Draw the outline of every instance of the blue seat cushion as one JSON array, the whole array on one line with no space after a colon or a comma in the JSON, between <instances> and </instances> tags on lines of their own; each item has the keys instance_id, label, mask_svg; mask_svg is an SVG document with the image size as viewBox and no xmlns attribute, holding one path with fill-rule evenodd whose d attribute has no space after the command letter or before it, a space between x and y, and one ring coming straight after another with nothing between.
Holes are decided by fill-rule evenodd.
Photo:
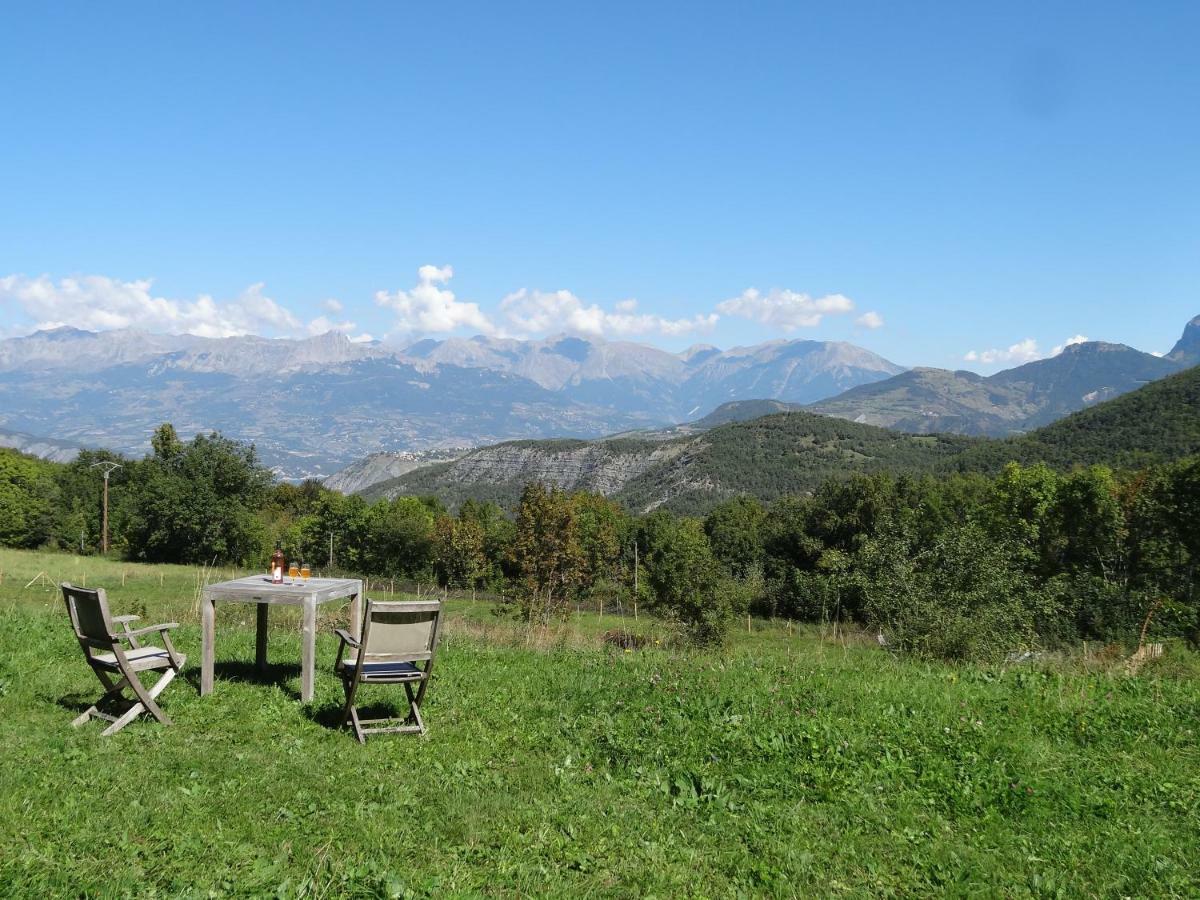
<instances>
[{"instance_id":1,"label":"blue seat cushion","mask_svg":"<svg viewBox=\"0 0 1200 900\"><path fill-rule=\"evenodd\" d=\"M423 674L422 670L410 662L398 661L366 661L363 666L363 675L370 678L381 677L402 678L415 677L420 678ZM348 677L354 673L357 660L345 660L343 664L343 671Z\"/></svg>"}]
</instances>

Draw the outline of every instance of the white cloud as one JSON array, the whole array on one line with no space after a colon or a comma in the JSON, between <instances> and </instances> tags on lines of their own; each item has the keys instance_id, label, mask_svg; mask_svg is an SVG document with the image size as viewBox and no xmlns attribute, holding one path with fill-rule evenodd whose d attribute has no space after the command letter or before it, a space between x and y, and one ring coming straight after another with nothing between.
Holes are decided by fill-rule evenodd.
<instances>
[{"instance_id":1,"label":"white cloud","mask_svg":"<svg viewBox=\"0 0 1200 900\"><path fill-rule=\"evenodd\" d=\"M331 331L341 332L350 335L357 327L353 321L334 321L323 315L311 320L306 326L307 334L314 336L321 335ZM351 338L351 340L357 340L362 338Z\"/></svg>"},{"instance_id":2,"label":"white cloud","mask_svg":"<svg viewBox=\"0 0 1200 900\"><path fill-rule=\"evenodd\" d=\"M406 337L462 331L492 335L535 336L564 332L593 337L635 338L645 336L677 337L713 331L723 313L750 319L784 331L815 326L827 315L845 315L854 312L854 302L838 293L817 298L783 289L764 294L752 289L718 305L715 311L673 318L642 310L636 298L623 299L608 307L583 300L569 291L518 290L505 296L495 308L486 312L476 303L459 300L449 286L455 272L451 266L426 265L419 267L417 283L408 290L375 292L376 305L391 310L396 318L390 334ZM306 322L266 294L264 283L254 283L232 299L218 301L206 293L189 300L155 295L151 279L125 281L98 275L54 279L13 274L0 278L0 310L15 309L16 319L0 325L7 332L68 325L98 331L131 327L159 333L189 333L212 338L251 334L297 337L334 330L348 334L352 340L372 340L372 335L354 334L357 324L348 320L344 303L333 297L321 301L319 314ZM881 328L884 319L875 311L858 316L856 323L865 328Z\"/></svg>"},{"instance_id":3,"label":"white cloud","mask_svg":"<svg viewBox=\"0 0 1200 900\"><path fill-rule=\"evenodd\" d=\"M873 311L869 311L860 316L855 320L857 325L871 329L878 329L884 325L884 321L881 315L877 312Z\"/></svg>"},{"instance_id":4,"label":"white cloud","mask_svg":"<svg viewBox=\"0 0 1200 900\"><path fill-rule=\"evenodd\" d=\"M992 349L981 351L970 351L964 355L964 360L971 362L977 362L987 365L1006 362L1024 363L1042 358L1043 354L1039 351L1038 342L1031 337L1003 349Z\"/></svg>"},{"instance_id":5,"label":"white cloud","mask_svg":"<svg viewBox=\"0 0 1200 900\"><path fill-rule=\"evenodd\" d=\"M450 265L439 267L431 265L424 265L418 268L418 276L421 281L427 281L440 283L444 283L452 279L454 274L453 267Z\"/></svg>"},{"instance_id":6,"label":"white cloud","mask_svg":"<svg viewBox=\"0 0 1200 900\"><path fill-rule=\"evenodd\" d=\"M1157 357L1161 358L1166 356L1165 351L1151 351L1151 355Z\"/></svg>"},{"instance_id":7,"label":"white cloud","mask_svg":"<svg viewBox=\"0 0 1200 900\"><path fill-rule=\"evenodd\" d=\"M268 331L293 333L300 329L300 321L288 310L264 294L264 284L253 284L232 301L218 302L208 295L200 295L194 300L173 299L153 295L151 279L124 281L98 275L64 278L56 282L47 276L32 278L21 275L0 276L0 304L13 304L34 322L36 328L50 328L65 324L88 330L100 331L133 327L151 332L188 333L206 337L223 337Z\"/></svg>"},{"instance_id":8,"label":"white cloud","mask_svg":"<svg viewBox=\"0 0 1200 900\"><path fill-rule=\"evenodd\" d=\"M395 310L397 317L395 332L400 334L439 333L451 332L463 328L486 334L496 333L497 329L476 303L458 301L453 292L443 286L454 276L452 266L439 267L426 265L418 269L418 284L409 291L398 291L392 294L379 290L375 295L376 304Z\"/></svg>"},{"instance_id":9,"label":"white cloud","mask_svg":"<svg viewBox=\"0 0 1200 900\"><path fill-rule=\"evenodd\" d=\"M720 313L749 319L787 331L818 326L825 315L838 315L850 313L855 309L853 301L841 294L832 294L816 298L809 295L788 290L774 289L765 294L751 287L737 297L719 303L716 308Z\"/></svg>"},{"instance_id":10,"label":"white cloud","mask_svg":"<svg viewBox=\"0 0 1200 900\"><path fill-rule=\"evenodd\" d=\"M1062 343L1054 347L1049 356L1057 356L1067 347L1087 342L1089 338L1081 334L1077 334L1069 338Z\"/></svg>"},{"instance_id":11,"label":"white cloud","mask_svg":"<svg viewBox=\"0 0 1200 900\"><path fill-rule=\"evenodd\" d=\"M500 305L505 320L515 333L523 335L565 332L594 337L620 337L650 334L673 336L710 331L719 319L717 314L698 314L689 318L671 319L654 314L637 313L637 300L624 300L617 303L614 311L608 311L595 304L587 304L571 292L564 290L549 292L521 289L504 297Z\"/></svg>"},{"instance_id":12,"label":"white cloud","mask_svg":"<svg viewBox=\"0 0 1200 900\"><path fill-rule=\"evenodd\" d=\"M299 320L289 311L272 299L262 294L265 286L262 282L250 286L232 305L227 305L226 309L232 308L237 314L248 314L250 321L246 323L245 330L252 330L255 321L268 323L279 331L295 331L300 325Z\"/></svg>"},{"instance_id":13,"label":"white cloud","mask_svg":"<svg viewBox=\"0 0 1200 900\"><path fill-rule=\"evenodd\" d=\"M970 351L963 356L965 361L989 365L1000 363L1012 363L1019 364L1059 355L1068 347L1090 341L1086 335L1076 334L1053 347L1049 353L1042 352L1036 339L1027 338L1004 349L992 349L980 351Z\"/></svg>"}]
</instances>

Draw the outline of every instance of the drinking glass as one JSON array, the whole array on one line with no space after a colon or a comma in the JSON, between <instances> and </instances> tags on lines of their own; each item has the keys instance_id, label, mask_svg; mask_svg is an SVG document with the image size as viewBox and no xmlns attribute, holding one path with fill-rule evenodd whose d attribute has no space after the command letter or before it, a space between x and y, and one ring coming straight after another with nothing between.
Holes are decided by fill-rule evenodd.
<instances>
[{"instance_id":1,"label":"drinking glass","mask_svg":"<svg viewBox=\"0 0 1200 900\"><path fill-rule=\"evenodd\" d=\"M301 563L301 578L306 582L310 578L311 574L311 570L309 564L303 561Z\"/></svg>"},{"instance_id":2,"label":"drinking glass","mask_svg":"<svg viewBox=\"0 0 1200 900\"><path fill-rule=\"evenodd\" d=\"M292 560L289 564L288 576L294 581L299 575L299 568L296 562Z\"/></svg>"}]
</instances>

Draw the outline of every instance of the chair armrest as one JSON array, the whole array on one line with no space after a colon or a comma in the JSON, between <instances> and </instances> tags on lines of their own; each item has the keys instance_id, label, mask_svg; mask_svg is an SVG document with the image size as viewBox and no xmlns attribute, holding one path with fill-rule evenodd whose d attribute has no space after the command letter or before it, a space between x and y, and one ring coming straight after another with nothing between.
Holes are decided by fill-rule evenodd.
<instances>
[{"instance_id":1,"label":"chair armrest","mask_svg":"<svg viewBox=\"0 0 1200 900\"><path fill-rule=\"evenodd\" d=\"M147 634L157 632L165 632L179 627L179 623L171 622L131 630L127 629L123 637L138 637Z\"/></svg>"},{"instance_id":2,"label":"chair armrest","mask_svg":"<svg viewBox=\"0 0 1200 900\"><path fill-rule=\"evenodd\" d=\"M335 634L346 644L357 649L361 646L359 640L351 636L349 633L342 629L335 629Z\"/></svg>"},{"instance_id":3,"label":"chair armrest","mask_svg":"<svg viewBox=\"0 0 1200 900\"><path fill-rule=\"evenodd\" d=\"M127 625L131 622L139 620L141 617L138 615L128 614L113 617L113 622L118 624Z\"/></svg>"},{"instance_id":4,"label":"chair armrest","mask_svg":"<svg viewBox=\"0 0 1200 900\"><path fill-rule=\"evenodd\" d=\"M360 641L351 636L348 632L343 629L335 629L335 633L340 639L335 660L335 671L341 667L344 654L347 646L350 646L356 649L360 649Z\"/></svg>"}]
</instances>

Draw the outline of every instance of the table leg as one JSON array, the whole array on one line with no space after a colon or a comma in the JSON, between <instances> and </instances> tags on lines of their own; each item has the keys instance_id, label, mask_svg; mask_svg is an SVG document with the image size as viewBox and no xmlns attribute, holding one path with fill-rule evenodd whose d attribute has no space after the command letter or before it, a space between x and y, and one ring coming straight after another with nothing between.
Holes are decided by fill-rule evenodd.
<instances>
[{"instance_id":1,"label":"table leg","mask_svg":"<svg viewBox=\"0 0 1200 900\"><path fill-rule=\"evenodd\" d=\"M209 694L213 691L214 668L215 610L215 599L206 592L202 596L201 605L202 643L200 695L204 696Z\"/></svg>"},{"instance_id":2,"label":"table leg","mask_svg":"<svg viewBox=\"0 0 1200 900\"><path fill-rule=\"evenodd\" d=\"M350 612L350 634L357 639L361 639L362 633L363 593L363 585L359 580L357 592L351 597Z\"/></svg>"},{"instance_id":3,"label":"table leg","mask_svg":"<svg viewBox=\"0 0 1200 900\"><path fill-rule=\"evenodd\" d=\"M256 669L261 674L265 674L267 669L267 649L269 604L259 602L257 606L256 639Z\"/></svg>"},{"instance_id":4,"label":"table leg","mask_svg":"<svg viewBox=\"0 0 1200 900\"><path fill-rule=\"evenodd\" d=\"M314 695L315 644L316 632L316 604L314 598L308 596L303 603L302 645L301 698L303 702L311 702Z\"/></svg>"}]
</instances>

